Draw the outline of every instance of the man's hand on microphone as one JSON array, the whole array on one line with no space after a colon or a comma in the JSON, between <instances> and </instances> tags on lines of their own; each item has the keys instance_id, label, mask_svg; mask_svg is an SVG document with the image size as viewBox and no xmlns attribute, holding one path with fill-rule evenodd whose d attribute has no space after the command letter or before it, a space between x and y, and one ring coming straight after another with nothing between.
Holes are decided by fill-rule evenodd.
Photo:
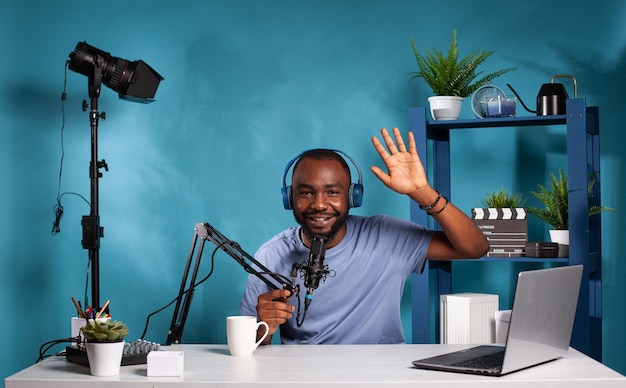
<instances>
[{"instance_id":1,"label":"man's hand on microphone","mask_svg":"<svg viewBox=\"0 0 626 388\"><path fill-rule=\"evenodd\" d=\"M270 343L272 336L278 328L278 326L286 322L286 320L291 318L294 311L294 307L287 303L291 296L291 292L289 290L281 289L279 290L275 290L262 294L258 298L258 302L256 307L258 319L267 323L269 327L269 333L263 343L264 344ZM257 334L257 338L262 337L264 329L262 326Z\"/></svg>"}]
</instances>

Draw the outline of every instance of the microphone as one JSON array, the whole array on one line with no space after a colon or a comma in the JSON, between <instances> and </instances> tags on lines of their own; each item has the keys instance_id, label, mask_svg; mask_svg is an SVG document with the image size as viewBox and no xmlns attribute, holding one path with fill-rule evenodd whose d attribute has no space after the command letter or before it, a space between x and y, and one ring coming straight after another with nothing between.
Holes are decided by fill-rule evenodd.
<instances>
[{"instance_id":1,"label":"microphone","mask_svg":"<svg viewBox=\"0 0 626 388\"><path fill-rule=\"evenodd\" d=\"M299 270L304 280L304 285L307 289L304 305L304 310L302 320L300 320L300 300L298 297L298 309L296 319L297 326L301 327L304 322L309 306L313 298L313 291L318 288L321 279L323 281L330 272L324 264L325 251L327 246L328 238L324 236L315 235L311 237L311 246L308 260L302 263L294 263L292 267L292 283L295 284L295 278ZM300 290L298 285L295 290Z\"/></svg>"},{"instance_id":2,"label":"microphone","mask_svg":"<svg viewBox=\"0 0 626 388\"><path fill-rule=\"evenodd\" d=\"M303 267L304 273L304 286L308 289L305 298L305 306L306 308L313 298L313 291L319 287L320 280L324 280L329 273L329 271L324 264L325 251L328 240L325 236L314 235L311 239L311 248L308 260Z\"/></svg>"}]
</instances>

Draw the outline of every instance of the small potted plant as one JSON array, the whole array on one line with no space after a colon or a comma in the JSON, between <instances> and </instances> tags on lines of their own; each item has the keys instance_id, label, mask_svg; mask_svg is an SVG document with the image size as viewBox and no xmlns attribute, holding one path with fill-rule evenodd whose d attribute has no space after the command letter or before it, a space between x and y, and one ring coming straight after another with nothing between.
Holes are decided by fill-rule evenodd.
<instances>
[{"instance_id":1,"label":"small potted plant","mask_svg":"<svg viewBox=\"0 0 626 388\"><path fill-rule=\"evenodd\" d=\"M419 71L412 72L409 82L416 78L423 78L431 88L435 96L428 99L434 120L457 119L460 113L461 105L464 98L469 96L480 87L489 83L494 79L516 68L507 68L482 75L483 71L477 71L478 67L486 61L494 52L477 50L460 59L457 41L457 31L453 30L449 48L446 55L436 49L426 50L424 54L419 51L413 37L411 38L413 50ZM454 105L453 109L446 105L442 106L442 100Z\"/></svg>"},{"instance_id":2,"label":"small potted plant","mask_svg":"<svg viewBox=\"0 0 626 388\"><path fill-rule=\"evenodd\" d=\"M472 219L488 240L490 244L490 248L487 254L488 257L520 257L524 254L525 244L528 238L528 234L526 212L523 206L525 201L521 193L517 193L509 194L507 190L501 187L498 191L487 192L481 200L482 208L472 208Z\"/></svg>"},{"instance_id":3,"label":"small potted plant","mask_svg":"<svg viewBox=\"0 0 626 388\"><path fill-rule=\"evenodd\" d=\"M560 168L557 179L554 173L550 173L549 178L549 189L540 184L538 186L539 190L530 192L545 206L544 208L530 207L527 209L530 214L551 225L553 229L549 230L551 241L559 243L559 256L568 257L569 236L569 221L568 198L569 188L568 181L568 177ZM616 211L616 209L604 206L594 205L589 208L588 213L589 217L604 211ZM597 173L592 173L589 178L587 188L589 197L593 196L593 190L597 180ZM562 248L565 252L561 253Z\"/></svg>"},{"instance_id":4,"label":"small potted plant","mask_svg":"<svg viewBox=\"0 0 626 388\"><path fill-rule=\"evenodd\" d=\"M124 346L124 338L129 332L127 327L123 322L106 319L89 319L84 327L80 329L85 338L87 353L91 374L95 376L113 376L119 374Z\"/></svg>"},{"instance_id":5,"label":"small potted plant","mask_svg":"<svg viewBox=\"0 0 626 388\"><path fill-rule=\"evenodd\" d=\"M509 195L508 190L501 187L498 191L489 192L485 193L485 197L481 199L481 204L486 208L522 208L525 201L522 194L518 192Z\"/></svg>"}]
</instances>

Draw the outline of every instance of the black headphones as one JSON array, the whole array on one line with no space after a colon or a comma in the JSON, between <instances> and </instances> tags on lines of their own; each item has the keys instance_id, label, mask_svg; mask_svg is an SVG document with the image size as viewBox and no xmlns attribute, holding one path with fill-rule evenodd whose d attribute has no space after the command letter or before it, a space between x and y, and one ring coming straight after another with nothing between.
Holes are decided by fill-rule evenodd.
<instances>
[{"instance_id":1,"label":"black headphones","mask_svg":"<svg viewBox=\"0 0 626 388\"><path fill-rule=\"evenodd\" d=\"M349 190L349 208L360 207L362 203L363 193L362 176L360 168L354 159L342 151L333 149L328 149L328 150L344 156L347 159L354 165L358 174L358 183L351 183ZM284 208L287 210L293 210L292 199L292 189L291 185L287 186L286 183L287 174L292 165L305 153L312 150L306 150L297 155L297 156L287 163L284 170L281 181L281 190Z\"/></svg>"}]
</instances>

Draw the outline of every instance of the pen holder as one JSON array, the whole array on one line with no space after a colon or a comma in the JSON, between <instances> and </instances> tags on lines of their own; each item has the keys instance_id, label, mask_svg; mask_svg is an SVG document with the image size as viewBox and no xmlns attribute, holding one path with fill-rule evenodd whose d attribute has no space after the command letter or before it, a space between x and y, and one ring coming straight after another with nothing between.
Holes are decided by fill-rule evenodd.
<instances>
[{"instance_id":1,"label":"pen holder","mask_svg":"<svg viewBox=\"0 0 626 388\"><path fill-rule=\"evenodd\" d=\"M71 317L71 337L77 337L81 335L80 328L85 326L86 322L87 321L83 318L77 317Z\"/></svg>"}]
</instances>

